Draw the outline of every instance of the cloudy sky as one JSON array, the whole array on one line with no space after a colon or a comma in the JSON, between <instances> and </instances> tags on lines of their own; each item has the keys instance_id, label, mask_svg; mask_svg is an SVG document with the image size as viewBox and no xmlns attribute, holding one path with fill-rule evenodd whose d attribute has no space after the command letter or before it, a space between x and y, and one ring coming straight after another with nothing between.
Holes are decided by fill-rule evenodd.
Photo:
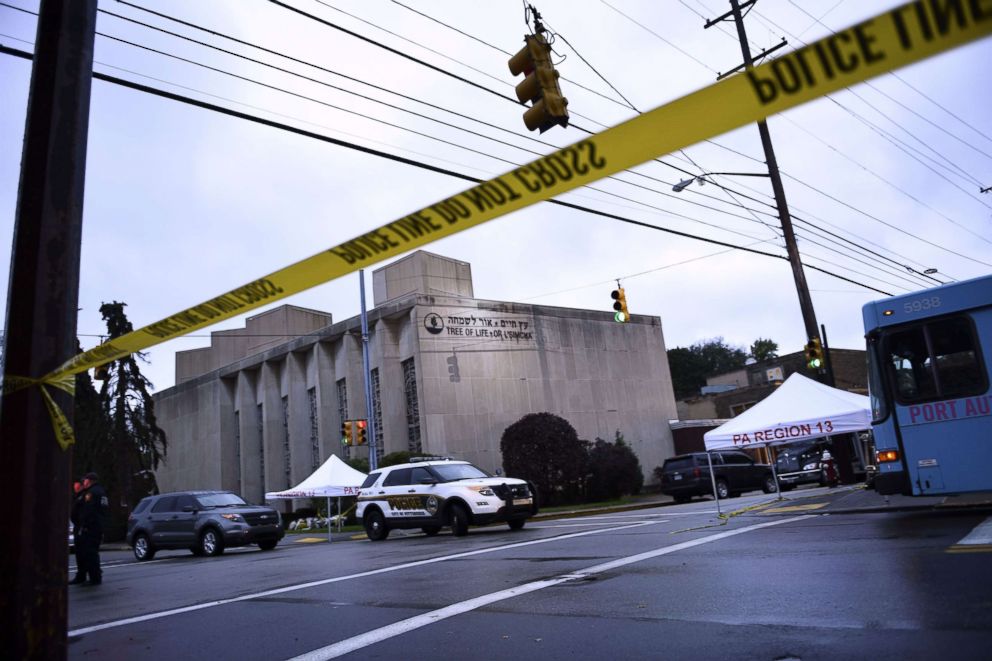
<instances>
[{"instance_id":1,"label":"cloudy sky","mask_svg":"<svg viewBox=\"0 0 992 661\"><path fill-rule=\"evenodd\" d=\"M134 4L101 0L94 70L484 179L706 86L742 60L732 23L703 30L703 21L730 8L723 0L539 0L537 7L551 31L573 126L539 135L523 127L506 62L524 44L525 6L517 1L284 0L309 17L267 0L135 0ZM90 115L78 329L85 349L100 343L102 301L123 301L136 328L151 323L466 189L465 181L95 80ZM978 191L992 184L992 88L986 83L992 40L987 39L773 117L769 123L804 262L842 277L806 270L816 314L834 347L862 348L861 305L886 293L901 293L992 271L992 194ZM694 173L766 171L757 129L751 125L568 194L561 199L660 228L653 229L542 203L429 245L427 250L471 263L477 298L609 311L616 279L622 280L632 313L660 316L669 348L718 337L745 348L758 337L774 339L783 353L800 350L806 338L789 263L666 233L665 228L781 255L785 252L767 178L720 175L675 194L672 185ZM760 0L745 20L754 53L787 39L786 52L898 4L849 0ZM0 54L0 261L9 264L31 63ZM329 312L339 321L359 313L358 275L352 274L282 301ZM174 384L174 352L208 345L210 331L243 326L243 316L151 349L145 371L159 391ZM31 52L35 40L37 0L4 0L0 6L0 44ZM6 301L7 268L0 287Z\"/></svg>"}]
</instances>

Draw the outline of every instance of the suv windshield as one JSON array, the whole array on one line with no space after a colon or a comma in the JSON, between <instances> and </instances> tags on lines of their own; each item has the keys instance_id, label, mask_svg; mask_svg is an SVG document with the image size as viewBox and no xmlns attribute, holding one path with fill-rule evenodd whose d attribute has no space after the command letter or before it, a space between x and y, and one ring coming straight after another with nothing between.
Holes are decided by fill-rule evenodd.
<instances>
[{"instance_id":1,"label":"suv windshield","mask_svg":"<svg viewBox=\"0 0 992 661\"><path fill-rule=\"evenodd\" d=\"M216 493L214 494L204 494L196 496L197 501L205 508L210 507L240 506L248 504L240 497L232 493Z\"/></svg>"},{"instance_id":2,"label":"suv windshield","mask_svg":"<svg viewBox=\"0 0 992 661\"><path fill-rule=\"evenodd\" d=\"M448 465L434 465L430 467L440 478L444 482L454 481L463 479L492 477L491 475L471 464L452 464Z\"/></svg>"}]
</instances>

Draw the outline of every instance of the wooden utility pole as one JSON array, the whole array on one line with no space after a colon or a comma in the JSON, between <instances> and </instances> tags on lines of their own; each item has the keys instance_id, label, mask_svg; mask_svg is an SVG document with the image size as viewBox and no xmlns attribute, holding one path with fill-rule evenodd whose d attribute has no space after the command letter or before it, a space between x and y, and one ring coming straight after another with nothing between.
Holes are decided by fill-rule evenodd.
<instances>
[{"instance_id":1,"label":"wooden utility pole","mask_svg":"<svg viewBox=\"0 0 992 661\"><path fill-rule=\"evenodd\" d=\"M792 226L791 219L775 154L766 122L762 120L757 122L760 137L771 181L781 226L801 308L807 339L819 339L819 329L804 273ZM743 68L751 68L754 64L747 38L740 5L738 0L730 0L731 11L715 19L706 22L705 27L707 28L733 15L740 42L744 65L730 72ZM783 43L760 54L765 55L784 45ZM743 6L752 5L756 0L748 0Z\"/></svg>"},{"instance_id":2,"label":"wooden utility pole","mask_svg":"<svg viewBox=\"0 0 992 661\"><path fill-rule=\"evenodd\" d=\"M75 354L78 289L87 138L97 0L41 0L31 79L15 223L6 320L5 376L42 377ZM71 452L59 446L38 385L4 396L0 405L0 464L4 468L5 538L0 548L0 632L0 646L6 659L65 659L67 651L67 579ZM71 417L72 397L52 387L52 398Z\"/></svg>"}]
</instances>

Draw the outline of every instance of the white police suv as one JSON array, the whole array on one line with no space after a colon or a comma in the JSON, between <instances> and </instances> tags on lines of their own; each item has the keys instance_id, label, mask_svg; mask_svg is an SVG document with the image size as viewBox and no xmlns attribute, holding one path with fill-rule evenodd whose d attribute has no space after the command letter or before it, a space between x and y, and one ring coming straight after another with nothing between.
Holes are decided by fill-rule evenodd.
<instances>
[{"instance_id":1,"label":"white police suv","mask_svg":"<svg viewBox=\"0 0 992 661\"><path fill-rule=\"evenodd\" d=\"M361 520L370 540L379 541L386 539L391 529L421 529L427 535L435 535L445 526L450 526L455 536L466 535L469 525L482 525L505 521L513 531L523 528L527 519L537 513L536 490L525 480L493 476L468 462L441 458L424 457L411 459L410 463L385 467L370 473L360 489L356 513Z\"/></svg>"}]
</instances>

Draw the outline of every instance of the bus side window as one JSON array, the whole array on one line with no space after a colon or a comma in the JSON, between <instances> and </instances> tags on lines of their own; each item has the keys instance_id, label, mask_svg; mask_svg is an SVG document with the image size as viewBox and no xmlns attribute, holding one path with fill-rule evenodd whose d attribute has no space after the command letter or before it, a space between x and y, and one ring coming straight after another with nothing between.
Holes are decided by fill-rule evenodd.
<instances>
[{"instance_id":1,"label":"bus side window","mask_svg":"<svg viewBox=\"0 0 992 661\"><path fill-rule=\"evenodd\" d=\"M971 326L967 319L958 317L944 320L930 324L928 329L931 337L942 398L968 396L986 391L986 379L975 348L975 340Z\"/></svg>"},{"instance_id":2,"label":"bus side window","mask_svg":"<svg viewBox=\"0 0 992 661\"><path fill-rule=\"evenodd\" d=\"M920 325L888 334L885 345L897 399L904 402L912 402L954 398L978 394L987 391L985 371L976 348L976 340L972 326L967 317L955 317Z\"/></svg>"}]
</instances>

